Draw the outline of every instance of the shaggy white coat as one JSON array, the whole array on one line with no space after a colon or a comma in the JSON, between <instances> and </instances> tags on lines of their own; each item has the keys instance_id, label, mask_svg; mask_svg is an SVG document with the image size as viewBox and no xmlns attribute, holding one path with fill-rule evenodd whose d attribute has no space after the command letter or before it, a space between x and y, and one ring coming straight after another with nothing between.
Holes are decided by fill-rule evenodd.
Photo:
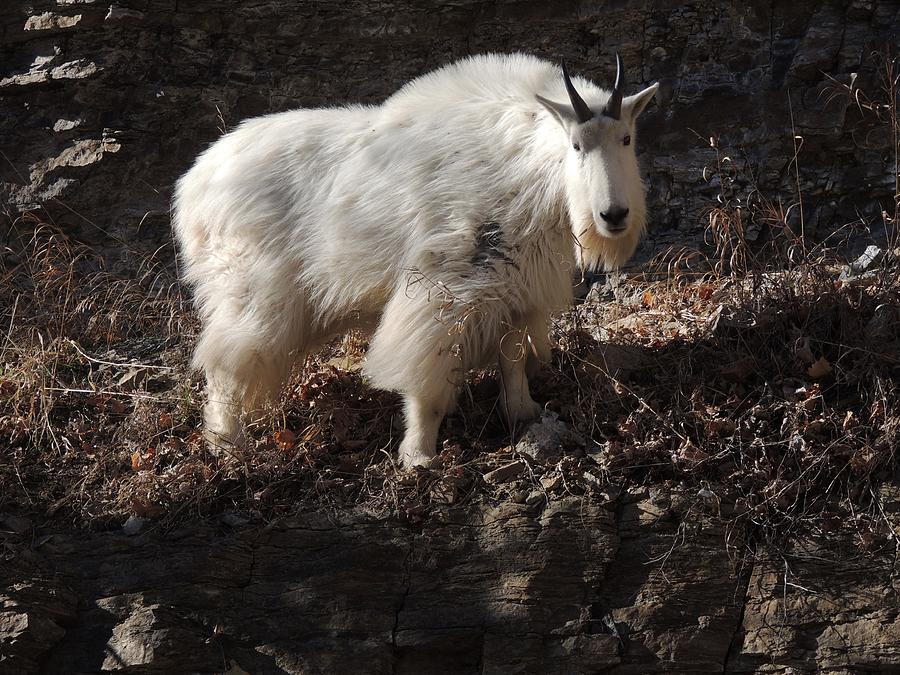
<instances>
[{"instance_id":1,"label":"shaggy white coat","mask_svg":"<svg viewBox=\"0 0 900 675\"><path fill-rule=\"evenodd\" d=\"M548 324L550 313L569 304L575 265L614 268L630 258L645 228L644 190L632 144L624 146L622 137L635 134L634 120L653 95L655 86L625 100L621 122L600 117L581 126L567 117L568 100L558 66L532 57L488 55L465 59L410 82L381 105L299 110L249 120L211 146L178 182L174 200L174 230L203 327L193 362L207 377L206 435L217 446L242 443L242 416L277 398L292 363L353 326L374 331L364 370L373 385L404 395L407 429L398 454L404 467L427 463L435 454L438 429L468 369L499 362L503 381L501 407L512 423L534 417L541 409L529 395L526 371L549 357ZM596 215L611 205L629 208L625 233L608 233ZM590 108L600 111L610 94L585 79L573 81ZM552 107L536 100L536 93L559 104Z\"/></svg>"}]
</instances>

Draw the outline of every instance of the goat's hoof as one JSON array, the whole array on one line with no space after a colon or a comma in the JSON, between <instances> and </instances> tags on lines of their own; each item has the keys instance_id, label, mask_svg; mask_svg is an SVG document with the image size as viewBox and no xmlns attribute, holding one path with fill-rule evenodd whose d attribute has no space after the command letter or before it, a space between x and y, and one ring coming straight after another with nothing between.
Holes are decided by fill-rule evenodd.
<instances>
[{"instance_id":1,"label":"goat's hoof","mask_svg":"<svg viewBox=\"0 0 900 675\"><path fill-rule=\"evenodd\" d=\"M416 467L429 468L433 468L438 463L439 459L434 453L429 453L418 450L408 451L401 448L398 454L399 465L403 471L410 471Z\"/></svg>"},{"instance_id":2,"label":"goat's hoof","mask_svg":"<svg viewBox=\"0 0 900 675\"><path fill-rule=\"evenodd\" d=\"M507 418L510 425L522 425L535 420L541 417L543 410L542 405L533 400L521 401L514 410L509 410Z\"/></svg>"},{"instance_id":3,"label":"goat's hoof","mask_svg":"<svg viewBox=\"0 0 900 675\"><path fill-rule=\"evenodd\" d=\"M203 432L203 436L206 446L213 456L231 455L243 449L246 443L246 439L242 431L225 434L218 433L205 428Z\"/></svg>"}]
</instances>

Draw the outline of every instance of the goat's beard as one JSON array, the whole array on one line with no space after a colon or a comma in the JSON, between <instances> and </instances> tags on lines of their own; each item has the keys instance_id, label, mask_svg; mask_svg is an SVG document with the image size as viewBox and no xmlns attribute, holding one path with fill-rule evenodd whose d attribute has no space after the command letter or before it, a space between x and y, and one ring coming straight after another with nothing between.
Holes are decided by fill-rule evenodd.
<instances>
[{"instance_id":1,"label":"goat's beard","mask_svg":"<svg viewBox=\"0 0 900 675\"><path fill-rule=\"evenodd\" d=\"M601 232L592 217L583 217L574 223L573 230L577 260L582 269L589 271L611 270L621 267L632 257L644 232L644 226L629 218L628 227L622 232L610 236Z\"/></svg>"}]
</instances>

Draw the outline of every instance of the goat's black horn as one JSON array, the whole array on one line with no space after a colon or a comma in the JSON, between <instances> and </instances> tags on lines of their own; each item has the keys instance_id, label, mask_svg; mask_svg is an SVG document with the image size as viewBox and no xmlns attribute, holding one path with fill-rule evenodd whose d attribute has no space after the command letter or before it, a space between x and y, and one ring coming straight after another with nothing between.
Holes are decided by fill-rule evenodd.
<instances>
[{"instance_id":1,"label":"goat's black horn","mask_svg":"<svg viewBox=\"0 0 900 675\"><path fill-rule=\"evenodd\" d=\"M569 96L571 104L574 110L579 123L586 122L594 117L593 113L578 93L571 81L565 62L561 62L562 70L565 86Z\"/></svg>"},{"instance_id":2,"label":"goat's black horn","mask_svg":"<svg viewBox=\"0 0 900 675\"><path fill-rule=\"evenodd\" d=\"M617 71L615 83L612 93L608 102L604 109L603 114L613 119L619 119L621 115L621 111L625 81L624 69L620 55L616 52L616 59Z\"/></svg>"}]
</instances>

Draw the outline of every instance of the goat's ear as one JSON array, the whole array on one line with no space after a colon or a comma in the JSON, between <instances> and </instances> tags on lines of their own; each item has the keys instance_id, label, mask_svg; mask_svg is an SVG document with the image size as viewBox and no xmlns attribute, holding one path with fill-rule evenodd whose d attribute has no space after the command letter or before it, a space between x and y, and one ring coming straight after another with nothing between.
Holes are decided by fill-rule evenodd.
<instances>
[{"instance_id":1,"label":"goat's ear","mask_svg":"<svg viewBox=\"0 0 900 675\"><path fill-rule=\"evenodd\" d=\"M634 120L641 114L655 95L658 89L658 82L635 94L625 98L622 104L623 116Z\"/></svg>"},{"instance_id":2,"label":"goat's ear","mask_svg":"<svg viewBox=\"0 0 900 675\"><path fill-rule=\"evenodd\" d=\"M554 117L559 122L563 128L568 130L572 126L578 124L577 115L569 103L561 103L549 100L536 93L535 97Z\"/></svg>"}]
</instances>

